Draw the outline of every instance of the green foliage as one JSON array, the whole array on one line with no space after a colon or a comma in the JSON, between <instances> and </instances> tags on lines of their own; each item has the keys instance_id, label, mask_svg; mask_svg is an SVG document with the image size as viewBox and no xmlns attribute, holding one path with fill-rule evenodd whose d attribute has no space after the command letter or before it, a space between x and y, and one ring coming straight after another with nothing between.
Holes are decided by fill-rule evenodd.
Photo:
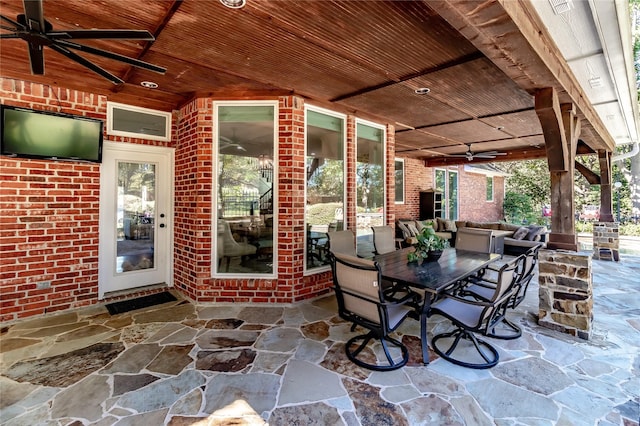
<instances>
[{"instance_id":1,"label":"green foliage","mask_svg":"<svg viewBox=\"0 0 640 426\"><path fill-rule=\"evenodd\" d=\"M426 258L429 251L436 251L443 250L449 247L449 241L438 236L432 226L425 226L420 234L416 235L417 242L414 246L415 250L407 255L409 261L411 262Z\"/></svg>"},{"instance_id":2,"label":"green foliage","mask_svg":"<svg viewBox=\"0 0 640 426\"><path fill-rule=\"evenodd\" d=\"M576 232L579 233L592 233L593 231L593 222L591 221L576 221L575 228L576 226Z\"/></svg>"},{"instance_id":3,"label":"green foliage","mask_svg":"<svg viewBox=\"0 0 640 426\"><path fill-rule=\"evenodd\" d=\"M524 223L533 224L548 225L548 219L542 216L542 208L536 208L529 195L515 192L506 192L505 195L503 207L505 219L506 223L519 224Z\"/></svg>"},{"instance_id":4,"label":"green foliage","mask_svg":"<svg viewBox=\"0 0 640 426\"><path fill-rule=\"evenodd\" d=\"M628 224L624 224L620 225L619 229L619 233L620 235L631 236L640 236L640 224L635 224L632 223Z\"/></svg>"},{"instance_id":5,"label":"green foliage","mask_svg":"<svg viewBox=\"0 0 640 426\"><path fill-rule=\"evenodd\" d=\"M306 216L306 220L308 224L317 225L321 225L328 224L335 220L335 213L337 208L342 208L342 204L337 202L330 203L323 203L311 205L308 206Z\"/></svg>"}]
</instances>

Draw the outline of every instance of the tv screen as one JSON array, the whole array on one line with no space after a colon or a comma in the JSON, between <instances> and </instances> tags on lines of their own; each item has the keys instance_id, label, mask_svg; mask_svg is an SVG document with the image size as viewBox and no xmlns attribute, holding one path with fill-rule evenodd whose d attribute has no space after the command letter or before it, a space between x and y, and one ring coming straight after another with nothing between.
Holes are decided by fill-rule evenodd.
<instances>
[{"instance_id":1,"label":"tv screen","mask_svg":"<svg viewBox=\"0 0 640 426\"><path fill-rule=\"evenodd\" d=\"M9 156L34 158L55 159L63 159L81 161L101 162L102 157L103 127L103 122L100 120L79 116L41 111L12 106L2 105L1 110L1 122L2 128L0 134L1 154Z\"/></svg>"}]
</instances>

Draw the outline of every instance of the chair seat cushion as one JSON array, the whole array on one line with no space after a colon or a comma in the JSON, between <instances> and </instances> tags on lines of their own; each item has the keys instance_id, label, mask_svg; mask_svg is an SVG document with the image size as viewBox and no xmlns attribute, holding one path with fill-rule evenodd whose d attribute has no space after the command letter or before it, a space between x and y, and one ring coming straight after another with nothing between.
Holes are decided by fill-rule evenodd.
<instances>
[{"instance_id":1,"label":"chair seat cushion","mask_svg":"<svg viewBox=\"0 0 640 426\"><path fill-rule=\"evenodd\" d=\"M405 305L402 304L398 305L388 305L388 313L389 329L394 330L413 309L412 307Z\"/></svg>"},{"instance_id":2,"label":"chair seat cushion","mask_svg":"<svg viewBox=\"0 0 640 426\"><path fill-rule=\"evenodd\" d=\"M473 328L477 327L484 307L461 302L457 300L449 298L445 298L435 303L431 308L432 313L441 313L455 323L459 323L463 325L467 328Z\"/></svg>"}]
</instances>

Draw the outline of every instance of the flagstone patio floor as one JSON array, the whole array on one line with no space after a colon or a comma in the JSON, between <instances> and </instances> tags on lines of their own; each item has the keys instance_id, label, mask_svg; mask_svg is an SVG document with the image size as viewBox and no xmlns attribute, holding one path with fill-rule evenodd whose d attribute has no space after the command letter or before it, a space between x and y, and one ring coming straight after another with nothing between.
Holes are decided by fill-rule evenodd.
<instances>
[{"instance_id":1,"label":"flagstone patio floor","mask_svg":"<svg viewBox=\"0 0 640 426\"><path fill-rule=\"evenodd\" d=\"M530 288L527 298L510 317L523 327L523 337L513 341L490 340L500 349L500 363L490 370L473 370L457 366L433 355L430 366L420 364L419 323L409 318L396 333L410 348L410 364L394 372L370 372L349 362L344 353L344 342L353 335L348 324L338 318L334 296L285 306L231 305L195 305L184 299L154 307L111 316L103 305L3 325L0 337L0 423L7 425L310 425L556 425L638 426L640 414L640 257L625 257L621 263L593 261L595 313L593 339L586 341L537 326L537 283ZM447 321L433 316L429 321L430 336L451 326Z\"/></svg>"}]
</instances>

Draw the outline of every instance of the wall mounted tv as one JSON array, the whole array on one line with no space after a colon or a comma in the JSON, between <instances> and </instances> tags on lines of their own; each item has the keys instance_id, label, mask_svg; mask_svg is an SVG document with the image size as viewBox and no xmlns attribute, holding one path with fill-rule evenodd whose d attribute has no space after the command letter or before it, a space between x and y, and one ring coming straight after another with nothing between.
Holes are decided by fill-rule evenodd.
<instances>
[{"instance_id":1,"label":"wall mounted tv","mask_svg":"<svg viewBox=\"0 0 640 426\"><path fill-rule=\"evenodd\" d=\"M80 116L36 110L5 105L0 105L1 130L0 135L0 153L7 156L97 162L101 162L102 158L103 132L103 124L101 120Z\"/></svg>"}]
</instances>

